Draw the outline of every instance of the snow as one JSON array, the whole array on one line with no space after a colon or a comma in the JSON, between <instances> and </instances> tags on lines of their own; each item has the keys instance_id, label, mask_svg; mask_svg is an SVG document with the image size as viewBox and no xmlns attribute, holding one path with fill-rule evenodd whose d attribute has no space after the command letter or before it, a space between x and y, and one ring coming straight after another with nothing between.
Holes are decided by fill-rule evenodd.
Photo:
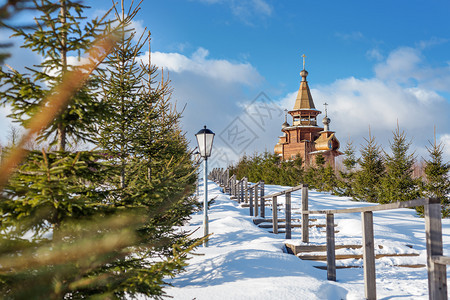
<instances>
[{"instance_id":1,"label":"snow","mask_svg":"<svg viewBox=\"0 0 450 300\"><path fill-rule=\"evenodd\" d=\"M325 266L325 262L301 260L295 256L284 252L284 242L301 245L301 228L292 228L292 239L284 240L284 232L276 235L255 225L249 215L249 208L242 208L236 201L232 200L213 182L208 181L208 192L210 199L215 199L209 210L209 230L212 234L207 247L197 248L184 272L169 281L171 285L165 291L175 299L259 299L364 299L364 281L362 268L337 269L337 282L327 281L325 270L319 270L313 266ZM378 299L428 299L427 268L407 268L394 266L402 264L426 264L426 256L424 220L417 217L413 209L399 209L401 210L374 212L374 225L376 253L416 253L420 256L400 257L385 257L376 260L377 292ZM337 226L336 244L361 244L361 214L335 214ZM338 209L374 205L369 203L355 202L345 197L339 197L309 190L309 206L310 210L329 209ZM450 255L450 219L443 219L443 231L444 255ZM310 244L326 244L324 228L310 228ZM301 190L292 194L293 219L300 219ZM192 231L202 226L203 211L193 215L191 221L182 229ZM337 266L343 265L362 266L362 259L337 260ZM338 249L335 254L362 254L362 249ZM288 187L265 185L265 195L282 190ZM325 224L324 216L314 215L309 217L318 219L312 223ZM200 228L192 235L199 238L204 231ZM266 217L271 216L271 208L266 206ZM278 196L278 203L284 203L284 197ZM284 218L282 209L279 213L279 218ZM199 202L203 199L200 193Z\"/></svg>"}]
</instances>

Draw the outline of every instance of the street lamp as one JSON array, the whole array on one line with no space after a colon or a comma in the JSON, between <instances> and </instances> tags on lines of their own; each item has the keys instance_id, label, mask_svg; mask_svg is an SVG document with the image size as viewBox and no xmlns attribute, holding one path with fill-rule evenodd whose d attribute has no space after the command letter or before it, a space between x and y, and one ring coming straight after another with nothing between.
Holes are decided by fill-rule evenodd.
<instances>
[{"instance_id":1,"label":"street lamp","mask_svg":"<svg viewBox=\"0 0 450 300\"><path fill-rule=\"evenodd\" d=\"M211 130L207 129L205 124L204 128L199 131L196 135L200 156L204 158L204 218L203 222L204 232L204 236L208 236L208 215L207 210L208 206L207 183L207 159L211 154L214 136L215 135ZM208 244L205 242L205 247Z\"/></svg>"},{"instance_id":2,"label":"street lamp","mask_svg":"<svg viewBox=\"0 0 450 300\"><path fill-rule=\"evenodd\" d=\"M194 154L193 152L194 156L194 162L196 166L200 164L201 157L200 156L200 152L196 151ZM199 197L199 175L201 174L198 174L198 177L196 181L196 194L197 200ZM197 171L196 173L198 173Z\"/></svg>"}]
</instances>

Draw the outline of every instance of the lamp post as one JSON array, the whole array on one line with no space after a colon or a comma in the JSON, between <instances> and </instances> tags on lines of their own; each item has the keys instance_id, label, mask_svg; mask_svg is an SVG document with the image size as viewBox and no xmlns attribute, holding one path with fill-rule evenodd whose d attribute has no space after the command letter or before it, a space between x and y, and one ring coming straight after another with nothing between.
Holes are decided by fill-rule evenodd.
<instances>
[{"instance_id":1,"label":"lamp post","mask_svg":"<svg viewBox=\"0 0 450 300\"><path fill-rule=\"evenodd\" d=\"M200 158L201 160L200 153L201 152L196 151L194 154L194 161L196 165L200 164ZM196 196L198 200L199 197L199 175L201 174L196 174L198 175L196 183Z\"/></svg>"},{"instance_id":2,"label":"lamp post","mask_svg":"<svg viewBox=\"0 0 450 300\"><path fill-rule=\"evenodd\" d=\"M208 193L207 182L207 159L211 154L214 136L215 135L211 130L207 129L205 124L204 128L199 131L196 135L200 156L204 158L204 218L203 222L204 232L204 236L208 236L208 211L207 213L208 205L208 196L207 191ZM205 242L204 246L206 247L207 243Z\"/></svg>"}]
</instances>

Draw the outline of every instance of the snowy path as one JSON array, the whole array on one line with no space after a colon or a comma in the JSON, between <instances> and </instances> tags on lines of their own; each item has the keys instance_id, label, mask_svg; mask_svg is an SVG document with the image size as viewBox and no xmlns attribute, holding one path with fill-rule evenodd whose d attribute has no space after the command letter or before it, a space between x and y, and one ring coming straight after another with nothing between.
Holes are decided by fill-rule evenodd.
<instances>
[{"instance_id":1,"label":"snowy path","mask_svg":"<svg viewBox=\"0 0 450 300\"><path fill-rule=\"evenodd\" d=\"M364 283L362 269L337 269L337 282L326 281L326 272L312 267L326 264L322 262L303 261L293 255L283 253L284 241L301 245L300 228L293 229L291 240L284 240L284 234L275 235L254 225L248 214L248 208L242 208L227 195L221 193L218 186L212 182L208 182L209 198L216 198L209 211L210 230L213 234L207 248L201 247L196 250L197 255L193 256L185 272L170 281L173 287L167 288L167 293L177 299L316 299L362 299L364 295ZM423 219L415 217L413 210L403 209L402 210L374 213L375 243L383 245L383 249L378 249L376 253L419 253L419 257L387 257L377 260L377 299L428 299L427 288L427 276L425 268L414 269L393 267L397 264L425 264L425 239ZM361 244L361 223L359 214L336 215L337 231L336 240L337 244ZM309 196L310 209L343 208L353 206L363 206L371 204L350 201L346 198L310 191ZM325 244L325 235L322 228L310 229L310 243L315 244ZM444 253L450 256L450 220L443 220L444 242ZM182 229L193 231L202 226L202 212L193 215L192 221ZM362 260L339 260L336 265L362 265ZM293 209L298 208L301 199L300 192L292 194ZM283 187L266 185L266 194L284 189ZM343 250L337 250L337 254L350 253L361 253L361 250ZM266 216L271 216L271 210L267 207ZM198 230L194 235L200 236L203 230ZM324 223L323 218L319 217L318 223ZM413 245L413 250L405 245Z\"/></svg>"}]
</instances>

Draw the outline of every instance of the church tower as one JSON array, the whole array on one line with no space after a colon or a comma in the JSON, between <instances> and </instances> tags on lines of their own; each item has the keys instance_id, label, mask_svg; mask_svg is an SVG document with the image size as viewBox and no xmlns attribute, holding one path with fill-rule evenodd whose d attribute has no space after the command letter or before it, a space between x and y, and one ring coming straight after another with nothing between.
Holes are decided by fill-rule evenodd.
<instances>
[{"instance_id":1,"label":"church tower","mask_svg":"<svg viewBox=\"0 0 450 300\"><path fill-rule=\"evenodd\" d=\"M329 130L330 120L327 115L327 109L325 105L326 115L323 120L324 128L317 125L317 116L322 112L316 109L308 84L307 79L308 73L305 69L305 55L303 55L303 69L300 73L302 79L295 103L293 109L287 112L292 116L292 125L288 125L286 117L281 130L283 133L274 149L275 153L279 155L284 160L289 160L294 159L298 154L302 157L305 167L307 167L315 164L315 158L319 153L324 156L326 164L330 164L334 169L335 165L335 157L342 154L338 151L340 143L335 136L335 132Z\"/></svg>"}]
</instances>

